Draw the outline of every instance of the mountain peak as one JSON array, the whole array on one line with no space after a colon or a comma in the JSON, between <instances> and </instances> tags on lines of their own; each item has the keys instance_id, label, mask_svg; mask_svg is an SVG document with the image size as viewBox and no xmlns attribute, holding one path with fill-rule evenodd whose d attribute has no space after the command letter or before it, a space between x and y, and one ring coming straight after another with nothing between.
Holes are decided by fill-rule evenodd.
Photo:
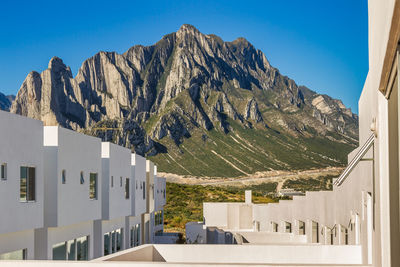
<instances>
[{"instance_id":1,"label":"mountain peak","mask_svg":"<svg viewBox=\"0 0 400 267\"><path fill-rule=\"evenodd\" d=\"M188 24L183 24L180 28L177 33L189 34L193 34L200 33L200 32L197 28L192 25Z\"/></svg>"},{"instance_id":2,"label":"mountain peak","mask_svg":"<svg viewBox=\"0 0 400 267\"><path fill-rule=\"evenodd\" d=\"M62 59L58 57L55 56L51 58L49 62L48 67L49 69L53 69L58 67L62 67L66 68L65 64L64 64Z\"/></svg>"},{"instance_id":3,"label":"mountain peak","mask_svg":"<svg viewBox=\"0 0 400 267\"><path fill-rule=\"evenodd\" d=\"M184 151L180 144L202 148L193 153L209 155L210 161L200 168L214 172L217 166L227 164L221 157L229 159L242 157L241 149L231 154L231 147L223 145L230 143L232 137L238 142L257 136L254 140L261 140L258 146L266 146L259 154L254 149L255 162L266 155L265 162L248 167L239 161L234 164L248 173L260 170L296 167L296 162L304 161L307 166L331 166L346 161L347 149L352 149L357 135L357 120L350 110L344 109L342 104L331 99L320 100L315 92L299 86L291 79L280 74L278 70L270 66L264 54L244 38L239 38L231 42L223 42L218 36L203 34L192 25L183 24L177 32L166 35L158 42L150 46L134 46L122 55L114 52L101 52L84 62L75 78L60 58L54 56L49 63L49 68L42 73L29 75L21 87L10 111L43 120L46 125L60 125L67 128L81 130L131 148L139 154L155 156L172 151ZM322 152L314 149L323 137L328 147L323 157L314 158ZM172 158L174 162L187 162L181 166L193 169L187 160L193 156L185 153L185 157ZM96 127L121 128L117 132L111 131L104 132L92 131ZM306 144L297 151L297 161L286 160L293 156L293 148L299 144ZM213 135L212 128L219 138L228 142L217 143L217 139L211 141ZM158 161L165 170L170 170L166 162ZM220 157L209 151L226 151ZM343 153L339 155L330 152L339 150ZM282 145L292 139L290 146ZM246 131L250 135L239 136ZM306 155L303 151L312 151ZM219 161L216 166L213 161ZM199 173L200 169L192 173Z\"/></svg>"}]
</instances>

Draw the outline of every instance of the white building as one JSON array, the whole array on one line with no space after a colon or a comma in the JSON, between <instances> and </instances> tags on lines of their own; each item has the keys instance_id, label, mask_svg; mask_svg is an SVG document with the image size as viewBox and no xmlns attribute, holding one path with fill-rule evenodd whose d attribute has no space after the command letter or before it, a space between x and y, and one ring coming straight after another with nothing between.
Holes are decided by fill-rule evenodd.
<instances>
[{"instance_id":1,"label":"white building","mask_svg":"<svg viewBox=\"0 0 400 267\"><path fill-rule=\"evenodd\" d=\"M131 184L134 183L132 176L132 157L129 149L104 141L101 145L102 167L102 215L101 219L94 222L96 239L94 244L95 250L95 257L98 257L111 254L127 248L127 244L126 240L129 240L130 230L126 224L126 217L134 215L132 212L132 207Z\"/></svg>"},{"instance_id":2,"label":"white building","mask_svg":"<svg viewBox=\"0 0 400 267\"><path fill-rule=\"evenodd\" d=\"M34 259L35 254L34 233L34 229L43 227L44 198L43 193L43 148L42 144L43 136L43 127L42 122L6 112L0 111L0 121L2 126L0 133L0 218L0 259L16 258L19 259Z\"/></svg>"},{"instance_id":3,"label":"white building","mask_svg":"<svg viewBox=\"0 0 400 267\"><path fill-rule=\"evenodd\" d=\"M400 266L400 212L399 127L400 123L399 106L400 98L398 76L399 65L400 17L400 0L369 0L369 70L359 102L359 147L348 155L349 166L334 183L333 191L307 192L305 196L294 196L292 200L285 200L275 204L259 205L248 203L204 203L204 222L196 222L187 225L187 237L194 242L217 243L222 244L235 243L238 245L198 245L176 246L156 245L133 249L112 257L98 260L131 261L142 256L141 260L172 263L185 265L194 263L202 265L270 264L274 266L281 264L288 264L316 265L333 264L341 266L357 265L368 266ZM145 257L145 250L153 250L153 257Z\"/></svg>"},{"instance_id":4,"label":"white building","mask_svg":"<svg viewBox=\"0 0 400 267\"><path fill-rule=\"evenodd\" d=\"M99 139L82 134L56 126L45 126L44 131L44 191L44 227L35 230L35 241L36 245L35 258L40 259L67 260L88 260L94 257L93 250L94 244L93 221L101 218L102 213L101 193L99 184L102 179L101 156L101 143Z\"/></svg>"},{"instance_id":5,"label":"white building","mask_svg":"<svg viewBox=\"0 0 400 267\"><path fill-rule=\"evenodd\" d=\"M6 112L0 111L0 122L6 126L0 133L0 210L3 215L0 218L0 260L32 259L41 260L88 260L117 252L127 248L142 245L145 239L154 241L154 230L162 230L161 226L154 227L154 217L160 220L161 212L154 216L154 207L157 202L157 211L162 210L165 203L162 199L154 198L154 174L154 164L124 148L110 143L102 143L100 139L82 134L56 126L43 126L42 122ZM148 214L148 232L142 238L144 214ZM159 179L157 190L165 192L165 180ZM152 196L152 212L149 213L147 197ZM146 171L146 165L153 168L151 178ZM151 187L146 183L151 181Z\"/></svg>"},{"instance_id":6,"label":"white building","mask_svg":"<svg viewBox=\"0 0 400 267\"><path fill-rule=\"evenodd\" d=\"M305 196L294 196L292 200L286 200L273 204L259 205L251 203L248 192L245 203L204 203L204 222L188 224L188 236L200 243L212 241L219 244L167 245L145 245L132 248L94 260L93 266L123 262L131 266L187 266L195 264L199 266L213 265L218 266L244 266L248 265L291 266L400 266L400 191L399 104L400 98L398 76L399 65L400 17L400 0L369 0L369 72L359 102L359 148L349 154L349 165L339 178L335 181L333 191L307 192ZM34 171L28 168L28 176L25 168L21 180L29 184L32 176L41 180L37 172L41 165L33 157L41 148L32 146L31 127L28 136L22 132L28 125L37 130L37 123L0 113L0 119L11 124L11 129L22 131L17 137L22 139L13 144L11 140L17 135L13 131L3 134L9 139L0 138L1 143L9 150L0 155L1 159L7 163L7 177L9 177L11 164L16 166L35 167ZM17 252L19 257L24 254L29 258L36 254L30 227L42 227L43 220L34 217L33 221L13 224L7 220L1 232L0 249L2 253L24 249L26 253ZM151 215L156 209L154 197L154 168L146 163L147 213L141 216L146 234L142 240L151 239ZM30 198L28 187L12 182L6 192L10 192L9 201L15 204L12 211L17 210L15 219L30 219L31 213L22 204L32 205L40 211L41 203L19 203L15 192L21 191ZM25 266L65 265L59 263L27 262ZM18 158L10 157L15 147L32 152L17 154ZM35 184L35 201L40 202L39 184ZM21 262L5 262L3 266L20 266ZM17 240L15 246L7 244L10 240ZM30 140L22 147L23 138ZM22 232L26 243L17 234ZM118 216L134 216L128 206L130 214ZM7 212L7 207L1 206L2 211Z\"/></svg>"}]
</instances>

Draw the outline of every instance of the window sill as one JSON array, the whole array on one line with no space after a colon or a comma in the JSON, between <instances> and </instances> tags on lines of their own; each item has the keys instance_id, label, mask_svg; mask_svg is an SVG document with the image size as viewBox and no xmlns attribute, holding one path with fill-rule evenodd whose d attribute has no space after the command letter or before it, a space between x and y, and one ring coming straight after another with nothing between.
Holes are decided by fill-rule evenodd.
<instances>
[{"instance_id":1,"label":"window sill","mask_svg":"<svg viewBox=\"0 0 400 267\"><path fill-rule=\"evenodd\" d=\"M18 202L23 203L36 203L36 200L26 201L21 201L21 200Z\"/></svg>"}]
</instances>

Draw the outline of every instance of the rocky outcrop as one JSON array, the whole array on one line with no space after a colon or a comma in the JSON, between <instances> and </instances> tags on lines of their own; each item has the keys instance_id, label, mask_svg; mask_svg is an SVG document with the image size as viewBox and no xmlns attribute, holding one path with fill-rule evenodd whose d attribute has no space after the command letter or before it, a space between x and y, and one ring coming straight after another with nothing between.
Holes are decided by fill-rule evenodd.
<instances>
[{"instance_id":1,"label":"rocky outcrop","mask_svg":"<svg viewBox=\"0 0 400 267\"><path fill-rule=\"evenodd\" d=\"M263 120L261 113L258 108L258 105L255 99L253 97L247 104L244 113L244 117L245 119L249 119L254 121L257 123L262 122Z\"/></svg>"},{"instance_id":2,"label":"rocky outcrop","mask_svg":"<svg viewBox=\"0 0 400 267\"><path fill-rule=\"evenodd\" d=\"M15 98L15 96L11 95L5 95L0 92L0 110L9 111L10 108Z\"/></svg>"},{"instance_id":3,"label":"rocky outcrop","mask_svg":"<svg viewBox=\"0 0 400 267\"><path fill-rule=\"evenodd\" d=\"M183 25L177 32L166 35L157 43L147 47L139 45L134 46L123 54L112 52L100 52L84 61L75 78L61 59L54 57L50 61L47 69L41 73L31 72L24 81L11 108L11 112L42 120L45 125L58 125L75 130L88 132L92 134L127 146L141 154L154 154L166 150L162 145L164 138L170 138L177 147L188 138L193 138L193 132L199 129L207 131L214 129L221 130L225 133L232 131L232 122L248 129L255 124L262 123L282 134L307 136L326 135L328 131L337 132L355 139L357 135L358 118L338 100L314 92L303 86L299 86L291 79L280 74L279 70L271 66L264 54L245 39L240 37L232 42L224 42L217 36L203 34L191 25ZM99 130L103 124L110 124L115 130Z\"/></svg>"}]
</instances>

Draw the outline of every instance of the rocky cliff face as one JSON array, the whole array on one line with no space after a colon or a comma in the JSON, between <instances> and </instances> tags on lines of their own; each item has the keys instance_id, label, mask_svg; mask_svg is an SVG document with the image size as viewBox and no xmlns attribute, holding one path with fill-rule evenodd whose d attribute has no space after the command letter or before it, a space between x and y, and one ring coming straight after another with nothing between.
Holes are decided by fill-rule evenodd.
<instances>
[{"instance_id":1,"label":"rocky cliff face","mask_svg":"<svg viewBox=\"0 0 400 267\"><path fill-rule=\"evenodd\" d=\"M0 110L10 111L9 110L11 106L11 105L15 98L15 96L11 95L5 95L0 92Z\"/></svg>"},{"instance_id":2,"label":"rocky cliff face","mask_svg":"<svg viewBox=\"0 0 400 267\"><path fill-rule=\"evenodd\" d=\"M196 139L198 134L204 139L213 131L221 132L228 138L229 134L234 134L236 126L248 131L261 132L275 131L286 137L301 138L329 137L333 143L346 143L350 147L354 146L358 128L358 117L339 101L325 95L320 95L303 86L299 86L291 79L280 74L279 70L271 66L263 53L255 48L243 37L231 42L225 42L215 35L204 35L191 25L184 25L175 33L166 35L156 44L146 47L138 45L131 48L122 55L114 52L100 52L84 62L75 77L61 59L55 57L50 60L48 69L41 73L31 72L23 83L11 108L11 112L43 120L46 125L57 125L92 134L128 147L141 154L154 155L164 154L182 150L185 140Z\"/></svg>"}]
</instances>

